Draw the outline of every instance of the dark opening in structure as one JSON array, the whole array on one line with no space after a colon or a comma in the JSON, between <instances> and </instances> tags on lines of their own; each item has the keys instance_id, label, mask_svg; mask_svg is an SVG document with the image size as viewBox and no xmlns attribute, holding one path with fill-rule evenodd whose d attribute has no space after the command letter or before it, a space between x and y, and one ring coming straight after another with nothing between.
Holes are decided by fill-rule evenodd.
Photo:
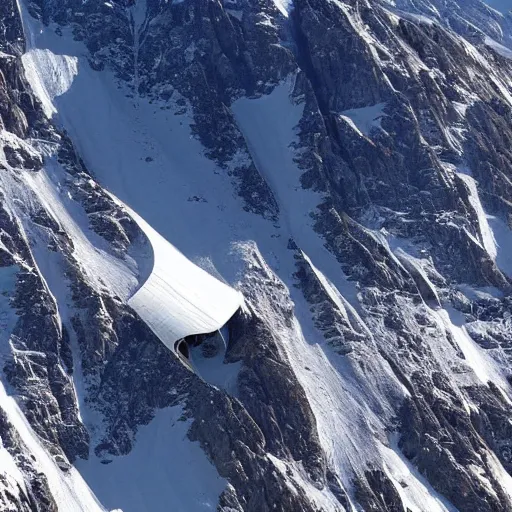
<instances>
[{"instance_id":1,"label":"dark opening in structure","mask_svg":"<svg viewBox=\"0 0 512 512\"><path fill-rule=\"evenodd\" d=\"M177 341L175 347L175 351L186 359L188 360L190 355L189 348L187 342L183 339Z\"/></svg>"},{"instance_id":2,"label":"dark opening in structure","mask_svg":"<svg viewBox=\"0 0 512 512\"><path fill-rule=\"evenodd\" d=\"M228 347L230 334L229 322L233 319L230 319L225 325L218 330L208 333L192 334L176 341L174 345L174 352L188 368L192 369L193 361L196 355L196 348L201 346L200 357L207 358L214 358L221 350L224 354Z\"/></svg>"},{"instance_id":3,"label":"dark opening in structure","mask_svg":"<svg viewBox=\"0 0 512 512\"><path fill-rule=\"evenodd\" d=\"M174 349L175 353L183 360L190 363L191 355L191 350L203 344L208 339L217 336L215 335L220 331L216 331L212 333L190 335L175 342Z\"/></svg>"}]
</instances>

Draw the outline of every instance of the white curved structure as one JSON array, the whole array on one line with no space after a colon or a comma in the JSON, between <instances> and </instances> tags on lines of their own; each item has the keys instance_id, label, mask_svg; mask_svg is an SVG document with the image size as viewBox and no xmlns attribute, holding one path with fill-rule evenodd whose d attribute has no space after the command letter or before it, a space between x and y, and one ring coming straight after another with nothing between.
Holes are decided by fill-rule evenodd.
<instances>
[{"instance_id":1,"label":"white curved structure","mask_svg":"<svg viewBox=\"0 0 512 512\"><path fill-rule=\"evenodd\" d=\"M129 213L146 235L153 249L154 263L153 269L149 277L128 301L130 305L169 349L174 350L174 342L186 336L213 332L221 328L231 318L241 305L243 300L241 294L212 276L189 260L158 233L151 226L132 210L128 209Z\"/></svg>"}]
</instances>

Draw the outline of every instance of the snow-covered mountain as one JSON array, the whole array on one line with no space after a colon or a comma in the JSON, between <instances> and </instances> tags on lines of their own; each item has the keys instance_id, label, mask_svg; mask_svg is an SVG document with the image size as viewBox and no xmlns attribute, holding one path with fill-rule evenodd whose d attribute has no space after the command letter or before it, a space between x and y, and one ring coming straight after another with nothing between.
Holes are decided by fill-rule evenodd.
<instances>
[{"instance_id":1,"label":"snow-covered mountain","mask_svg":"<svg viewBox=\"0 0 512 512\"><path fill-rule=\"evenodd\" d=\"M2 0L0 10L0 511L249 512L283 511L512 512L512 18L509 1L454 0Z\"/></svg>"}]
</instances>

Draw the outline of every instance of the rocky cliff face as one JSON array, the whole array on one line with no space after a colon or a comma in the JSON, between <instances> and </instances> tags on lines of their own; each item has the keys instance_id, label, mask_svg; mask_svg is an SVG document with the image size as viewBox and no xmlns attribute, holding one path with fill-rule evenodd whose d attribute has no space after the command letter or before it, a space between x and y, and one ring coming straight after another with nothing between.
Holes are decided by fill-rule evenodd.
<instances>
[{"instance_id":1,"label":"rocky cliff face","mask_svg":"<svg viewBox=\"0 0 512 512\"><path fill-rule=\"evenodd\" d=\"M298 0L292 2L184 0L87 0L5 0L0 7L0 352L0 502L2 510L81 511L107 510L332 511L512 511L512 230L512 16L476 0L417 2ZM243 293L244 305L219 333L191 340L189 363L167 348L129 304L154 268L150 239L130 211L134 210L193 262Z\"/></svg>"}]
</instances>

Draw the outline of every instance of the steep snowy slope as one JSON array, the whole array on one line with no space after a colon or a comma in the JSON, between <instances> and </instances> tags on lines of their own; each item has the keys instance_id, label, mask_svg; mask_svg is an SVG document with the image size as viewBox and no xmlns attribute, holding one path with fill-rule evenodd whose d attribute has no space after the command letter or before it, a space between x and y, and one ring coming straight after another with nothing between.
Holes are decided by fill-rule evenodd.
<instances>
[{"instance_id":1,"label":"steep snowy slope","mask_svg":"<svg viewBox=\"0 0 512 512\"><path fill-rule=\"evenodd\" d=\"M288 98L294 83L292 76L269 97L269 107L260 109L257 101L235 108L243 130L253 122L256 133L262 133L275 118L276 108L283 109L278 134L268 130L263 141L251 140L251 133L246 136L257 162L264 158L269 173L273 164L287 171L273 188L278 195L282 226L275 227L241 211L241 206L229 190L230 185L202 154L199 144L191 138L188 117L168 114L141 98L135 101L118 90L113 75L93 71L85 59L53 52L74 49L77 56L85 50L64 36L58 37L30 18L26 24L43 47L29 50L23 57L28 76L39 83L35 90L51 91L53 80L67 71L58 65L76 58L78 72L63 94L44 93L40 98L43 104L50 96L53 106L45 111L54 116L75 139L87 166L110 191L141 212L187 255L197 261L208 256L215 271L234 280L239 278L237 270L241 265L238 245L241 239L256 237L289 280L294 272L293 258L287 247L290 236L303 238L312 252L323 252L327 263L335 274L337 265L312 229L309 213L318 202L313 192L300 190L298 170L293 161L293 152L287 149L294 139L294 129L300 119L302 108L291 105ZM133 217L150 240L155 256L153 271L148 280L128 301L165 344L171 347L177 338L197 332L210 332L218 328L218 321L227 322L239 305L239 297L223 294L219 288L208 290L205 280L201 281L174 263L181 255L173 249L133 211ZM111 482L108 505L119 507L125 501L122 480L107 476L116 471L114 463L102 469L103 478L91 477L94 491L105 479ZM194 319L194 310L203 299L194 295L194 281L202 292L215 297L216 303L231 310L220 309L211 320ZM134 492L139 493L144 507L149 507L148 498L156 490L140 488L135 484ZM170 281L174 290L167 291L161 277L174 268L181 269ZM328 414L331 425L336 422L324 401L319 401L315 411L322 416ZM338 381L326 379L327 394L335 393ZM175 303L173 295L181 286L184 291ZM289 349L300 351L307 349L307 344ZM254 294L253 300L256 304L265 299ZM338 433L328 429L325 434L330 438ZM263 117L260 123L254 114L258 110ZM361 454L352 453L351 457L354 462ZM319 499L331 502L332 498L324 498L319 492ZM140 173L148 173L141 183ZM145 155L151 155L151 161L147 163ZM181 463L176 459L176 472ZM335 281L345 282L334 276Z\"/></svg>"},{"instance_id":2,"label":"steep snowy slope","mask_svg":"<svg viewBox=\"0 0 512 512\"><path fill-rule=\"evenodd\" d=\"M33 458L36 471L40 471L46 476L53 497L59 510L68 510L72 512L101 512L106 510L95 497L77 470L73 468L67 473L63 472L43 447L13 398L7 395L2 383L0 386L0 406L19 435L27 451ZM20 484L24 483L22 477ZM7 474L13 474L9 470ZM15 469L14 474L18 473Z\"/></svg>"},{"instance_id":3,"label":"steep snowy slope","mask_svg":"<svg viewBox=\"0 0 512 512\"><path fill-rule=\"evenodd\" d=\"M191 263L135 214L131 214L147 239L128 255L116 254L105 240L88 227L88 218L79 204L72 198L68 179L62 166L48 152L45 167L37 173L24 173L22 179L14 179L8 174L1 176L2 191L7 195L7 206L20 222L21 229L32 247L35 263L59 308L56 315L61 332L72 328L74 311L72 285L66 271L66 263L49 247L33 216L34 212L46 211L51 221L57 223L72 243L71 259L80 265L86 281L99 291L107 290L141 311L141 317L172 351L176 339L198 332L215 331L230 318L240 305L239 294ZM1 383L0 407L20 439L25 453L33 459L34 470L44 475L58 510L89 511L125 508L136 510L168 510L169 505L178 510L207 510L214 506L226 482L220 478L201 450L187 440L185 436L189 423L184 423L184 412L181 406L163 409L150 425L136 435L138 450L107 467L103 458L90 453L89 460L78 465L79 472L69 465L61 453L48 453L48 447L31 428L13 397L9 396ZM16 357L46 357L42 352L13 349L18 342L12 331L16 325L16 312L8 303L14 295L17 268L6 267L1 273L2 311L2 361L9 361L11 349ZM99 414L87 402L91 382L84 381L83 369L74 368L73 381L81 420L94 431L100 427ZM191 483L189 493L168 483L182 479L186 473L185 468L190 468L189 481L198 471L202 476L202 491L198 493L195 484ZM15 463L6 467L6 478L24 482ZM138 483L132 487L133 493L127 493L125 487L128 479ZM74 361L79 367L80 349L76 347L73 354ZM208 293L216 299L211 308L204 300ZM159 260L153 261L154 253L167 263L158 271ZM212 319L206 312L218 315ZM32 375L32 380L38 382L37 375ZM3 157L1 163L10 166ZM208 478L212 485L205 485ZM152 250L148 252L147 241Z\"/></svg>"},{"instance_id":4,"label":"steep snowy slope","mask_svg":"<svg viewBox=\"0 0 512 512\"><path fill-rule=\"evenodd\" d=\"M137 435L136 446L130 454L116 458L107 465L94 457L88 461L79 461L76 466L87 483L107 509L136 510L142 512L188 511L197 510L206 511L215 509L219 496L227 483L218 475L214 468L205 458L203 453L197 444L186 442L186 433L189 426L188 422L180 421L183 411L179 407L160 410L150 425L142 427Z\"/></svg>"},{"instance_id":5,"label":"steep snowy slope","mask_svg":"<svg viewBox=\"0 0 512 512\"><path fill-rule=\"evenodd\" d=\"M26 15L25 30L28 35L29 47L23 59L27 75L48 116L56 115L68 132L88 146L82 149L86 163L114 194L138 206L142 200L146 201L145 208L138 210L160 220L159 227L166 225L161 221L173 213L168 208L170 198L164 198L162 193L166 190L157 176L164 168L173 165L168 161L161 162L162 157L158 147L150 148L157 143L153 133L143 136L149 125L142 120L139 105L127 101L116 89L111 77L98 74L90 68L86 58L78 56L85 51L79 44L74 43L71 37L58 36ZM158 234L139 215L131 215L149 239L152 249L152 263L139 263L143 266L152 266L149 276L139 276L138 292L134 294L134 287L127 285L120 291L124 279L115 272L97 272L102 260L97 258L95 252L78 254L78 259L92 265L91 274L109 276L105 285L130 304L168 347L172 349L175 341L188 335L213 332L223 326L241 305L241 297L228 287L192 264ZM141 187L140 172L148 171L156 176L142 181L148 185L145 191ZM178 147L191 155L198 154L197 148L187 152L182 144L176 141ZM178 131L177 127L166 127L172 131ZM179 160L173 167L181 168ZM119 153L119 147L123 147L127 150ZM201 169L199 161L193 167ZM62 52L72 50L71 56ZM166 216L160 215L165 207ZM185 172L193 166L189 163ZM187 223L187 229L191 229L191 223ZM94 258L98 264L94 267Z\"/></svg>"},{"instance_id":6,"label":"steep snowy slope","mask_svg":"<svg viewBox=\"0 0 512 512\"><path fill-rule=\"evenodd\" d=\"M503 45L510 50L512 43L512 20L509 12L512 6L507 0L490 0L486 1L476 0L423 1L413 2L409 0L398 0L395 5L399 8L402 13L411 16L421 16L424 21L437 22L445 25L461 35L471 42L484 38L490 46L494 47L498 53L505 54L505 51L498 49Z\"/></svg>"},{"instance_id":7,"label":"steep snowy slope","mask_svg":"<svg viewBox=\"0 0 512 512\"><path fill-rule=\"evenodd\" d=\"M192 0L171 3L158 0L127 2L23 0L19 3L26 43L18 69L6 62L19 62L23 37L15 9L5 9L13 19L3 49L15 55L0 62L7 89L2 115L1 283L7 288L1 352L5 361L2 380L21 406L1 405L46 474L51 491L59 478L72 485L53 497L59 510L66 510L67 489L76 489L76 506L124 510L317 511L512 511L511 267L512 163L512 63L487 40L508 47L507 18L476 1L370 3L297 0L293 3ZM220 336L193 340L190 372L169 349L181 336L215 331L227 323ZM6 455L10 487L24 478L27 495L35 486L12 448ZM34 434L31 439L18 421L24 414Z\"/></svg>"}]
</instances>

